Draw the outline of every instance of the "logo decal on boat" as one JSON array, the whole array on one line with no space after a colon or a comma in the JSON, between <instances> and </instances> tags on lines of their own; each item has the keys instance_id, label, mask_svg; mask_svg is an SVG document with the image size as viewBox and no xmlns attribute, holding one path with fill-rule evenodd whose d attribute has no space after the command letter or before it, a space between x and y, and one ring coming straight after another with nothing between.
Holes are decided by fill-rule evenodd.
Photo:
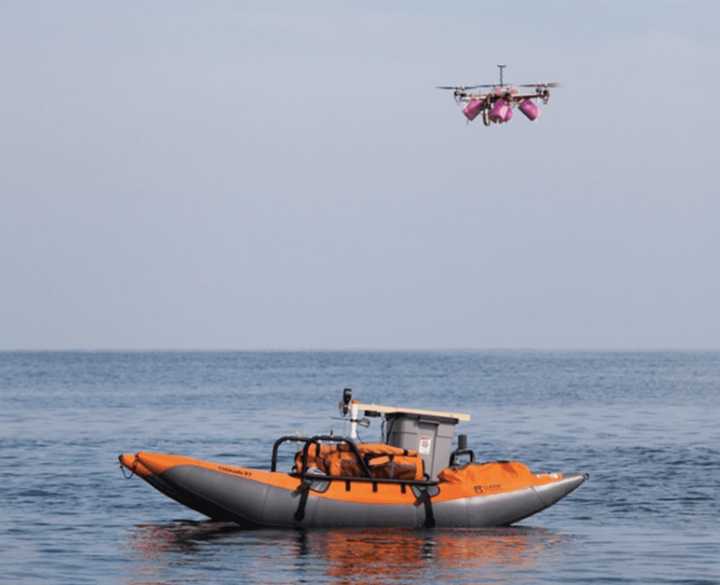
<instances>
[{"instance_id":1,"label":"logo decal on boat","mask_svg":"<svg viewBox=\"0 0 720 585\"><path fill-rule=\"evenodd\" d=\"M237 469L220 465L218 468L221 472L222 471L245 477L252 477L252 473L248 471L240 469Z\"/></svg>"}]
</instances>

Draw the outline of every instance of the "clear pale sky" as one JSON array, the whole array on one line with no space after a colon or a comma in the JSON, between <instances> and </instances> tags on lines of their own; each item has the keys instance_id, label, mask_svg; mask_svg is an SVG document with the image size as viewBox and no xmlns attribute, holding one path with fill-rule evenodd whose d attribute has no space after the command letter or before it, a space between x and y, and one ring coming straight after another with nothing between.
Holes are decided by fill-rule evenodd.
<instances>
[{"instance_id":1,"label":"clear pale sky","mask_svg":"<svg viewBox=\"0 0 720 585\"><path fill-rule=\"evenodd\" d=\"M41 2L5 0L0 11L0 349L506 348L581 349L720 348L720 43L718 2L323 2ZM536 124L518 115L503 128L466 123L450 95L434 89L435 84L494 82L497 63L507 63L506 79L516 82L558 80L563 83Z\"/></svg>"}]
</instances>

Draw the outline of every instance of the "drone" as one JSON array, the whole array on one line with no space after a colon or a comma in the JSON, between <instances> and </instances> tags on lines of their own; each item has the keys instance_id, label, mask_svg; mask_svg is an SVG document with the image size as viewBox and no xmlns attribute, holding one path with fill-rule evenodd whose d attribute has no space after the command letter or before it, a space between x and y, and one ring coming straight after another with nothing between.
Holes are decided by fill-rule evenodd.
<instances>
[{"instance_id":1,"label":"drone","mask_svg":"<svg viewBox=\"0 0 720 585\"><path fill-rule=\"evenodd\" d=\"M508 85L504 83L503 75L506 65L497 65L499 72L499 83L462 86L437 86L437 89L452 90L454 98L457 104L462 106L462 112L468 121L472 121L480 115L485 126L507 123L512 119L513 110L516 106L530 121L536 120L542 112L536 101L541 101L546 105L549 101L551 88L559 87L558 82L531 83L515 85ZM532 88L532 91L522 90L518 88Z\"/></svg>"}]
</instances>

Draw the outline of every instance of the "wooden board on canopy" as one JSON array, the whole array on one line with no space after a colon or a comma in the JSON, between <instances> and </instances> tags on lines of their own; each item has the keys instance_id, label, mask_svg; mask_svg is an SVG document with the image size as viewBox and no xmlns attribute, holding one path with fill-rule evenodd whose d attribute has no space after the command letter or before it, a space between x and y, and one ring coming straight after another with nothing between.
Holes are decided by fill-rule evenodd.
<instances>
[{"instance_id":1,"label":"wooden board on canopy","mask_svg":"<svg viewBox=\"0 0 720 585\"><path fill-rule=\"evenodd\" d=\"M412 415L437 417L450 419L454 419L460 422L467 422L471 420L470 415L465 413L438 411L426 409L420 409L363 403L353 401L352 406L356 407L360 410L366 413L393 414L408 414Z\"/></svg>"}]
</instances>

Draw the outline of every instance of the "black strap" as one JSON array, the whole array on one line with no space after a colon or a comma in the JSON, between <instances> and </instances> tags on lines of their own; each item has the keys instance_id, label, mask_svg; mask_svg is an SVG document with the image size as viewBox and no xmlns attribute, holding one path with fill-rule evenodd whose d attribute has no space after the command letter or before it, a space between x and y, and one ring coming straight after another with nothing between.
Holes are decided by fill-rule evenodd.
<instances>
[{"instance_id":1,"label":"black strap","mask_svg":"<svg viewBox=\"0 0 720 585\"><path fill-rule=\"evenodd\" d=\"M295 493L299 493L300 497L297 509L294 516L295 521L300 522L304 519L306 507L310 490L310 482L306 482L304 481L297 489Z\"/></svg>"},{"instance_id":2,"label":"black strap","mask_svg":"<svg viewBox=\"0 0 720 585\"><path fill-rule=\"evenodd\" d=\"M432 503L431 496L427 488L418 488L416 493L418 497L415 504L418 505L423 504L425 513L425 517L424 528L434 528L436 525ZM415 492L415 485L413 489Z\"/></svg>"},{"instance_id":3,"label":"black strap","mask_svg":"<svg viewBox=\"0 0 720 585\"><path fill-rule=\"evenodd\" d=\"M425 528L434 528L436 524L434 514L431 497L428 490L424 490L424 497L425 519Z\"/></svg>"}]
</instances>

